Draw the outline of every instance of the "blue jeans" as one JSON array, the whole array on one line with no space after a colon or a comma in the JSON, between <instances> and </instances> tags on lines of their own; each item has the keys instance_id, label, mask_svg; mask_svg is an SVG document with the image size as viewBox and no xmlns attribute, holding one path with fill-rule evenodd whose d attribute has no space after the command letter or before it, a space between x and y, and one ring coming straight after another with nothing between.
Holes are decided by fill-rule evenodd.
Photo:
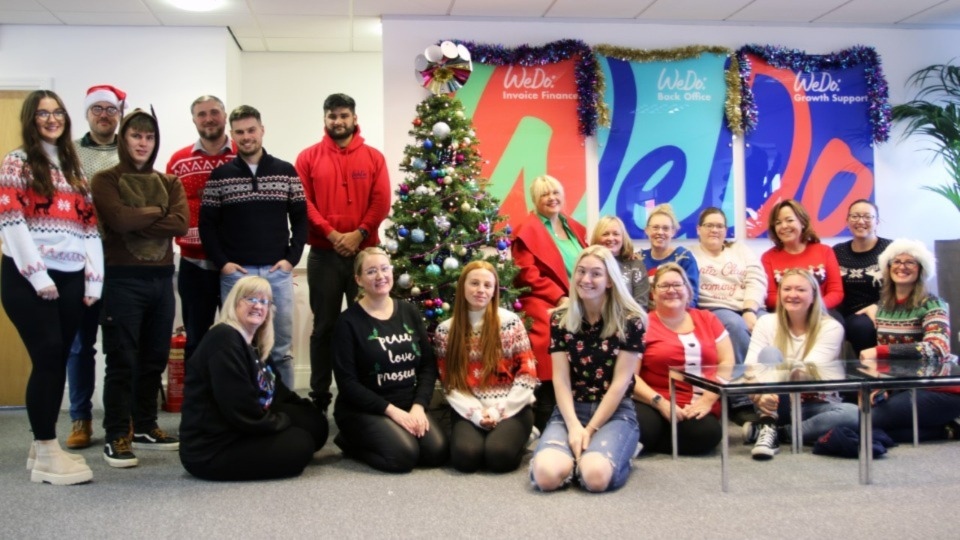
<instances>
[{"instance_id":1,"label":"blue jeans","mask_svg":"<svg viewBox=\"0 0 960 540\"><path fill-rule=\"evenodd\" d=\"M622 400L610 418L592 437L585 453L602 451L613 467L613 473L607 490L614 490L625 485L631 469L631 459L636 451L640 433L632 400L628 397ZM567 428L559 408L555 408L541 436L533 458L541 451L547 448L563 452L573 459L573 453L569 446ZM578 419L584 426L589 422L599 406L599 402L594 403L574 402L574 408Z\"/></svg>"},{"instance_id":2,"label":"blue jeans","mask_svg":"<svg viewBox=\"0 0 960 540\"><path fill-rule=\"evenodd\" d=\"M187 339L184 354L185 360L190 358L200 341L208 330L212 326L221 301L220 296L219 271L215 270L207 270L188 260L181 258L177 278L177 287L181 302L181 312L182 320Z\"/></svg>"},{"instance_id":3,"label":"blue jeans","mask_svg":"<svg viewBox=\"0 0 960 540\"><path fill-rule=\"evenodd\" d=\"M275 338L274 345L270 354L271 359L281 378L290 389L294 388L294 369L291 353L292 343L294 303L293 294L293 280L292 273L282 270L270 271L273 265L261 266L242 265L247 274L238 271L228 275L220 275L220 292L221 298L226 299L229 292L237 281L246 276L258 276L265 279L270 283L275 311L273 315L273 322Z\"/></svg>"},{"instance_id":4,"label":"blue jeans","mask_svg":"<svg viewBox=\"0 0 960 540\"><path fill-rule=\"evenodd\" d=\"M733 348L735 363L731 378L735 379L742 376L744 359L749 346L751 336L740 313L726 308L713 308L709 309L721 322L729 334ZM735 408L752 405L748 396L733 396L729 398L730 406ZM761 311L757 316L764 315Z\"/></svg>"},{"instance_id":5,"label":"blue jeans","mask_svg":"<svg viewBox=\"0 0 960 540\"><path fill-rule=\"evenodd\" d=\"M859 414L858 407L851 403L837 402L806 402L801 404L800 411L803 419L801 425L804 444L813 444L820 437L832 428L844 426L855 430L859 429ZM769 346L760 351L758 358L758 363L775 366L783 362L783 357L781 352L773 346ZM788 426L791 420L789 395L785 394L779 396L777 425ZM787 428L786 433L791 433Z\"/></svg>"},{"instance_id":6,"label":"blue jeans","mask_svg":"<svg viewBox=\"0 0 960 540\"><path fill-rule=\"evenodd\" d=\"M67 362L67 377L69 385L70 413L71 420L92 420L92 399L95 387L95 363L97 334L99 330L99 317L102 303L98 301L90 306L84 306L79 329L71 347Z\"/></svg>"},{"instance_id":7,"label":"blue jeans","mask_svg":"<svg viewBox=\"0 0 960 540\"><path fill-rule=\"evenodd\" d=\"M918 434L920 440L935 440L944 439L946 434L944 426L955 418L960 417L960 394L923 390L917 390L917 412ZM884 430L890 437L899 442L912 442L913 438L912 408L909 391L894 392L886 401L874 407L872 421L874 427Z\"/></svg>"},{"instance_id":8,"label":"blue jeans","mask_svg":"<svg viewBox=\"0 0 960 540\"><path fill-rule=\"evenodd\" d=\"M161 386L161 376L168 362L175 310L172 277L128 278L108 278L104 281L101 318L103 334L103 346L106 357L103 398L104 406L104 429L108 441L127 434L131 418L138 434L156 427L158 394Z\"/></svg>"}]
</instances>

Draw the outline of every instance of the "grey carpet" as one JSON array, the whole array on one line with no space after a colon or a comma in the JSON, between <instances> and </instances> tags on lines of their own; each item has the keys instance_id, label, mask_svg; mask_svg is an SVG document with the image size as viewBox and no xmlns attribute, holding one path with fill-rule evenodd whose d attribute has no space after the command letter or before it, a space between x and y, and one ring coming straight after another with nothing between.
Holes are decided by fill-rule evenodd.
<instances>
[{"instance_id":1,"label":"grey carpet","mask_svg":"<svg viewBox=\"0 0 960 540\"><path fill-rule=\"evenodd\" d=\"M787 448L771 462L752 462L737 430L733 430L730 493L720 493L720 454L676 461L662 454L638 459L627 486L616 492L596 496L574 488L546 495L532 490L527 479L527 457L518 471L503 475L480 474L464 475L447 468L396 475L383 474L344 458L330 441L300 478L257 483L215 483L196 480L182 470L176 452L139 451L140 467L124 470L110 468L101 458L102 428L95 428L96 445L82 452L95 473L92 484L67 487L31 483L24 464L31 437L24 410L0 410L0 538L142 538L426 538L520 538L624 536L638 538L957 538L956 506L960 492L959 443L949 442L897 447L874 465L874 485L859 485L857 461L804 454L792 456ZM179 416L161 412L160 427L176 432ZM59 425L62 442L70 420L64 415Z\"/></svg>"}]
</instances>

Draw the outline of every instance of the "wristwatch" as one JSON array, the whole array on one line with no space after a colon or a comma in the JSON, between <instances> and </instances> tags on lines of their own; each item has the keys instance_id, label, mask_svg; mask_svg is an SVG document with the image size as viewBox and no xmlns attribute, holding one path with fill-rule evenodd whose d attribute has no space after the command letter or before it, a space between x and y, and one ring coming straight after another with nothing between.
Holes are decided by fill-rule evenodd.
<instances>
[{"instance_id":1,"label":"wristwatch","mask_svg":"<svg viewBox=\"0 0 960 540\"><path fill-rule=\"evenodd\" d=\"M361 235L364 240L368 238L369 233L366 229L362 228L358 228L357 230L359 231Z\"/></svg>"},{"instance_id":2,"label":"wristwatch","mask_svg":"<svg viewBox=\"0 0 960 540\"><path fill-rule=\"evenodd\" d=\"M656 394L651 400L651 405L655 407L659 406L659 404L662 400L663 399L662 395L658 394Z\"/></svg>"}]
</instances>

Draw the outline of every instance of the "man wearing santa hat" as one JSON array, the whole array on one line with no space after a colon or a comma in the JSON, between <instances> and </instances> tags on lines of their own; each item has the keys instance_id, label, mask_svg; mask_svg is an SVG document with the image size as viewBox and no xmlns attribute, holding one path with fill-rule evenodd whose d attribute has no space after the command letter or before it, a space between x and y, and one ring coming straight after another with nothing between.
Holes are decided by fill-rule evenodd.
<instances>
[{"instance_id":1,"label":"man wearing santa hat","mask_svg":"<svg viewBox=\"0 0 960 540\"><path fill-rule=\"evenodd\" d=\"M65 444L73 450L90 447L92 432L92 400L95 384L95 361L100 301L85 308L78 333L72 345L67 365L72 430ZM108 85L97 85L89 88L84 101L84 108L90 131L74 142L85 176L88 181L98 172L116 165L119 161L116 132L125 105L126 93L116 87Z\"/></svg>"}]
</instances>

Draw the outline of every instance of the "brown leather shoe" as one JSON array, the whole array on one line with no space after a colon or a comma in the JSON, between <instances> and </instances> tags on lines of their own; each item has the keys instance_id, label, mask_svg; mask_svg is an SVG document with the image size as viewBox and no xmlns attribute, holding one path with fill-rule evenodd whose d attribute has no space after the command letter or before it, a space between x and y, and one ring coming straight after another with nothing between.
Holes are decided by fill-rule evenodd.
<instances>
[{"instance_id":1,"label":"brown leather shoe","mask_svg":"<svg viewBox=\"0 0 960 540\"><path fill-rule=\"evenodd\" d=\"M91 446L92 426L92 420L74 420L72 426L72 430L66 441L67 448L72 449L82 449Z\"/></svg>"}]
</instances>

